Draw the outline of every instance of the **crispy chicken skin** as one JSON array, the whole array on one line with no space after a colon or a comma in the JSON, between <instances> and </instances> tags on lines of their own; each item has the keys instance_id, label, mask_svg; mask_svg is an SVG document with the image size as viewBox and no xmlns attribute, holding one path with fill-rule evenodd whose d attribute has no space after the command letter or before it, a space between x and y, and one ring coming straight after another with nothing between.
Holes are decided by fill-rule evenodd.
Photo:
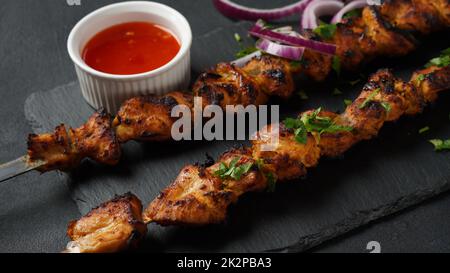
<instances>
[{"instance_id":1,"label":"crispy chicken skin","mask_svg":"<svg viewBox=\"0 0 450 273\"><path fill-rule=\"evenodd\" d=\"M96 253L117 252L136 247L145 236L147 232L147 228L142 219L142 203L134 194L128 193L122 196L118 196L94 209L82 218L69 224L67 232L72 241L69 243L65 252L72 253Z\"/></svg>"},{"instance_id":2,"label":"crispy chicken skin","mask_svg":"<svg viewBox=\"0 0 450 273\"><path fill-rule=\"evenodd\" d=\"M162 225L203 225L213 223L219 223L225 220L227 208L230 204L236 202L239 196L246 192L262 190L266 187L266 179L256 167L252 167L250 171L243 175L239 181L228 179L222 179L215 175L215 171L218 170L220 162L210 166L200 165L189 165L183 168L173 184L163 191L148 207L144 212L144 222L156 222ZM248 149L238 149L226 153L220 157L219 161L228 165L233 159L238 158L237 166L248 163L255 163Z\"/></svg>"},{"instance_id":3,"label":"crispy chicken skin","mask_svg":"<svg viewBox=\"0 0 450 273\"><path fill-rule=\"evenodd\" d=\"M70 128L68 132L63 124L58 126L53 134L44 134L40 135L30 134L28 140L28 157L31 162L42 161L47 163L38 170L43 172L56 169L63 170L69 170L78 165L83 158L90 158L98 162L109 165L114 165L118 163L121 155L121 150L114 131L111 127L110 116L101 110L93 114L83 126L75 129Z\"/></svg>"},{"instance_id":4,"label":"crispy chicken skin","mask_svg":"<svg viewBox=\"0 0 450 273\"><path fill-rule=\"evenodd\" d=\"M171 117L172 108L178 105L187 105L190 109L193 105L193 98L190 94L179 92L172 92L164 96L144 96L132 98L123 103L113 122L113 126L115 127L118 141L122 143L133 139L143 141L156 141L171 139L171 128L176 119Z\"/></svg>"},{"instance_id":5,"label":"crispy chicken skin","mask_svg":"<svg viewBox=\"0 0 450 273\"><path fill-rule=\"evenodd\" d=\"M70 169L73 166L78 165L80 159L72 153L72 147L65 125L62 124L55 128L54 133L43 134L39 135L34 134L30 134L28 138L28 156L30 161L33 162L42 161L47 163L42 168L38 169L43 172L55 169L64 170Z\"/></svg>"},{"instance_id":6,"label":"crispy chicken skin","mask_svg":"<svg viewBox=\"0 0 450 273\"><path fill-rule=\"evenodd\" d=\"M341 155L357 143L363 140L367 140L375 137L385 122L398 120L401 116L417 114L421 112L425 104L435 100L438 92L450 89L450 67L432 67L427 69L415 72L410 82L405 82L395 77L388 69L381 70L371 76L358 98L341 114L325 111L320 111L318 116L322 118L329 118L334 124L351 127L350 131L339 131L332 133L324 133L320 135L309 133L305 144L295 141L294 131L281 124L277 127L269 125L258 133L250 148L244 148L227 152L214 164L206 166L196 165L189 165L184 168L174 182L159 195L147 208L144 213L144 221L153 222L163 225L201 225L221 222L225 220L228 206L237 201L238 197L247 192L264 190L269 185L268 178L269 173L279 181L291 180L306 175L308 169L316 166L321 156L334 157ZM232 159L239 157L238 166L247 162L254 163L252 168L239 179L223 178L216 176L215 172L222 163L229 165ZM272 137L279 132L279 141L272 151L263 151L262 144L269 144ZM419 75L424 75L425 79L421 84L415 84ZM309 115L313 111L307 111L299 116Z\"/></svg>"}]
</instances>

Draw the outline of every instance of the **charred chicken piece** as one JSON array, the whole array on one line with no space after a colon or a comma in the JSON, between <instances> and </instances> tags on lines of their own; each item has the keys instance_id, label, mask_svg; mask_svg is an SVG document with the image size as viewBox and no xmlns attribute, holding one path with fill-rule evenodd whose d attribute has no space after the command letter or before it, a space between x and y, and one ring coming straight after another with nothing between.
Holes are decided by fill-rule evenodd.
<instances>
[{"instance_id":1,"label":"charred chicken piece","mask_svg":"<svg viewBox=\"0 0 450 273\"><path fill-rule=\"evenodd\" d=\"M46 162L47 163L38 169L42 172L58 169L59 170L69 170L78 165L83 158L90 158L101 163L111 165L115 165L119 161L121 154L121 149L114 132L111 127L111 117L102 110L93 114L89 119L86 124L78 128L67 131L64 125L58 126L53 134L30 135L28 141L28 157L31 162L38 161Z\"/></svg>"},{"instance_id":2,"label":"charred chicken piece","mask_svg":"<svg viewBox=\"0 0 450 273\"><path fill-rule=\"evenodd\" d=\"M208 105L220 105L224 110L227 105L258 105L266 103L269 97L261 90L261 86L254 81L254 78L249 76L242 70L230 64L225 63L221 63L212 69L200 75L193 87L194 96L202 97L204 107Z\"/></svg>"},{"instance_id":3,"label":"charred chicken piece","mask_svg":"<svg viewBox=\"0 0 450 273\"><path fill-rule=\"evenodd\" d=\"M173 184L163 191L148 207L144 212L144 222L155 222L162 225L202 225L214 223L219 223L225 220L227 208L231 204L237 201L238 197L244 193L250 191L263 190L266 186L266 182L265 178L258 169L255 162L248 150L234 150L224 154L219 161L220 162L208 167L199 165L189 165L183 168ZM240 168L241 172L238 180L234 175L220 177L217 173L224 166L228 167L233 163L235 168ZM249 169L244 172L241 169L245 167Z\"/></svg>"},{"instance_id":4,"label":"charred chicken piece","mask_svg":"<svg viewBox=\"0 0 450 273\"><path fill-rule=\"evenodd\" d=\"M42 161L46 163L41 167L38 170L42 172L48 171L56 169L61 170L67 170L79 164L80 159L78 155L73 153L73 148L64 124L62 124L55 128L54 133L44 134L38 135L34 134L30 134L28 138L28 155L30 162Z\"/></svg>"},{"instance_id":5,"label":"charred chicken piece","mask_svg":"<svg viewBox=\"0 0 450 273\"><path fill-rule=\"evenodd\" d=\"M69 243L65 252L70 253L102 253L123 251L137 246L142 239L146 236L147 228L142 219L142 205L139 199L130 193L120 196L118 196L94 209L82 218L76 221L72 221L69 225L67 232L72 241Z\"/></svg>"},{"instance_id":6,"label":"charred chicken piece","mask_svg":"<svg viewBox=\"0 0 450 273\"><path fill-rule=\"evenodd\" d=\"M414 72L412 77L411 82L417 89L421 90L424 98L425 102L429 103L437 99L438 92L446 90L450 84L450 77L448 76L450 73L450 66L448 66L441 68L434 66Z\"/></svg>"},{"instance_id":7,"label":"charred chicken piece","mask_svg":"<svg viewBox=\"0 0 450 273\"><path fill-rule=\"evenodd\" d=\"M132 98L123 103L113 123L116 130L118 141L122 143L130 140L149 141L161 141L171 139L171 128L176 119L171 117L172 108L178 105L185 105L190 108L193 106L193 95L181 92L172 92L162 96L144 96Z\"/></svg>"},{"instance_id":8,"label":"charred chicken piece","mask_svg":"<svg viewBox=\"0 0 450 273\"><path fill-rule=\"evenodd\" d=\"M445 17L441 17L440 9L444 11L449 9L448 1L444 0L433 1L425 0L388 0L381 7L381 14L389 20L395 27L405 30L418 32L422 34L427 34L434 30L435 31L445 25ZM447 2L447 5L443 5L444 10L442 7L436 8L439 4ZM430 2L437 2L437 5L434 5Z\"/></svg>"},{"instance_id":9,"label":"charred chicken piece","mask_svg":"<svg viewBox=\"0 0 450 273\"><path fill-rule=\"evenodd\" d=\"M370 6L363 9L362 18L366 26L366 30L365 34L375 43L376 51L376 55L389 56L403 56L409 53L415 49L417 42L411 34L403 30L396 28L380 14L379 7Z\"/></svg>"},{"instance_id":10,"label":"charred chicken piece","mask_svg":"<svg viewBox=\"0 0 450 273\"><path fill-rule=\"evenodd\" d=\"M269 55L261 55L263 56L256 57L249 61L242 69L256 84L260 91L270 96L277 96L283 98L289 98L295 89L293 75L296 70L295 66L292 66L289 60Z\"/></svg>"}]
</instances>

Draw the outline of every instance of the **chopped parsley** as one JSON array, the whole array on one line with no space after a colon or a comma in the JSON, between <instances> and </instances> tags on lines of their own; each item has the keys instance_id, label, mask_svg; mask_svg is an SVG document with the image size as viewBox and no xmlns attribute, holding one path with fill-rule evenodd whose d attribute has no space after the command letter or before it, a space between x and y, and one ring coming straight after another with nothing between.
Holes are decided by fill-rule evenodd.
<instances>
[{"instance_id":1,"label":"chopped parsley","mask_svg":"<svg viewBox=\"0 0 450 273\"><path fill-rule=\"evenodd\" d=\"M307 100L309 98L307 94L304 90L300 90L298 93L299 96L301 100Z\"/></svg>"},{"instance_id":2,"label":"chopped parsley","mask_svg":"<svg viewBox=\"0 0 450 273\"><path fill-rule=\"evenodd\" d=\"M359 109L363 109L364 108L371 102L372 102L376 95L378 95L380 91L380 88L376 88L378 89L373 90L370 94L365 100L359 107ZM385 110L388 114L390 112L392 108L390 104L391 103L385 102L380 102L381 105Z\"/></svg>"},{"instance_id":3,"label":"chopped parsley","mask_svg":"<svg viewBox=\"0 0 450 273\"><path fill-rule=\"evenodd\" d=\"M276 187L276 182L277 180L274 174L270 172L269 173L265 173L265 174L267 181L267 191L270 192L274 192Z\"/></svg>"},{"instance_id":4,"label":"chopped parsley","mask_svg":"<svg viewBox=\"0 0 450 273\"><path fill-rule=\"evenodd\" d=\"M244 48L240 50L240 51L236 53L236 57L239 58L245 57L246 56L259 50L255 47L253 46L249 46L251 47Z\"/></svg>"},{"instance_id":5,"label":"chopped parsley","mask_svg":"<svg viewBox=\"0 0 450 273\"><path fill-rule=\"evenodd\" d=\"M221 162L218 170L216 170L214 174L222 179L229 179L238 180L253 167L253 163L249 162L244 164L238 165L237 164L241 158L237 157L232 160L228 166L225 163Z\"/></svg>"},{"instance_id":6,"label":"chopped parsley","mask_svg":"<svg viewBox=\"0 0 450 273\"><path fill-rule=\"evenodd\" d=\"M380 92L380 88L378 88L376 89L370 93L368 97L364 100L364 102L360 104L359 109L363 109L364 108L371 102L372 102L376 95Z\"/></svg>"},{"instance_id":7,"label":"chopped parsley","mask_svg":"<svg viewBox=\"0 0 450 273\"><path fill-rule=\"evenodd\" d=\"M419 74L421 75L418 75L416 79L417 83L418 84L419 84L425 79L425 75L423 74Z\"/></svg>"},{"instance_id":8,"label":"chopped parsley","mask_svg":"<svg viewBox=\"0 0 450 273\"><path fill-rule=\"evenodd\" d=\"M383 108L384 108L387 113L390 113L392 108L390 104L386 102L382 102L381 104Z\"/></svg>"},{"instance_id":9,"label":"chopped parsley","mask_svg":"<svg viewBox=\"0 0 450 273\"><path fill-rule=\"evenodd\" d=\"M334 133L344 131L352 131L354 127L338 125L329 117L325 117L319 116L321 109L321 107L311 113L303 114L301 118L293 119L294 118L289 118L284 121L284 125L288 128L294 130L294 136L296 141L303 144L307 144L307 139L308 133L314 134L320 138L320 135L324 133Z\"/></svg>"},{"instance_id":10,"label":"chopped parsley","mask_svg":"<svg viewBox=\"0 0 450 273\"><path fill-rule=\"evenodd\" d=\"M362 9L356 9L352 10L344 14L343 18L348 19L346 18L359 17L362 15Z\"/></svg>"},{"instance_id":11,"label":"chopped parsley","mask_svg":"<svg viewBox=\"0 0 450 273\"><path fill-rule=\"evenodd\" d=\"M257 159L256 162L256 164L259 170L263 173L266 178L267 182L267 191L269 192L273 192L275 191L276 183L277 180L274 174L270 172L264 172L263 167L264 164L262 160L261 159Z\"/></svg>"},{"instance_id":12,"label":"chopped parsley","mask_svg":"<svg viewBox=\"0 0 450 273\"><path fill-rule=\"evenodd\" d=\"M335 71L338 76L340 76L341 72L341 61L339 57L338 56L334 56L332 62L332 69Z\"/></svg>"},{"instance_id":13,"label":"chopped parsley","mask_svg":"<svg viewBox=\"0 0 450 273\"><path fill-rule=\"evenodd\" d=\"M431 127L427 126L425 127L424 127L419 130L419 134L422 134L429 131L431 129L429 128Z\"/></svg>"},{"instance_id":14,"label":"chopped parsley","mask_svg":"<svg viewBox=\"0 0 450 273\"><path fill-rule=\"evenodd\" d=\"M346 106L350 106L353 102L352 100L346 99L345 98L344 103Z\"/></svg>"},{"instance_id":15,"label":"chopped parsley","mask_svg":"<svg viewBox=\"0 0 450 273\"><path fill-rule=\"evenodd\" d=\"M284 125L289 129L293 129L294 131L294 136L296 141L300 143L305 144L307 143L307 133L308 133L307 129L305 125L301 119L288 118L284 120Z\"/></svg>"},{"instance_id":16,"label":"chopped parsley","mask_svg":"<svg viewBox=\"0 0 450 273\"><path fill-rule=\"evenodd\" d=\"M448 48L442 51L440 56L429 61L429 63L424 67L428 68L432 66L443 67L450 65L450 48Z\"/></svg>"},{"instance_id":17,"label":"chopped parsley","mask_svg":"<svg viewBox=\"0 0 450 273\"><path fill-rule=\"evenodd\" d=\"M312 31L324 39L331 39L334 35L335 34L337 29L337 25L335 24L329 24L322 22L320 22L320 25Z\"/></svg>"},{"instance_id":18,"label":"chopped parsley","mask_svg":"<svg viewBox=\"0 0 450 273\"><path fill-rule=\"evenodd\" d=\"M234 33L234 37L237 42L240 43L242 40L241 36L237 33Z\"/></svg>"},{"instance_id":19,"label":"chopped parsley","mask_svg":"<svg viewBox=\"0 0 450 273\"><path fill-rule=\"evenodd\" d=\"M430 140L430 143L434 145L435 151L437 151L450 150L450 139L446 140L437 139L434 139Z\"/></svg>"},{"instance_id":20,"label":"chopped parsley","mask_svg":"<svg viewBox=\"0 0 450 273\"><path fill-rule=\"evenodd\" d=\"M341 92L343 91L341 91L337 88L336 87L333 91L332 95L336 96L344 94Z\"/></svg>"}]
</instances>

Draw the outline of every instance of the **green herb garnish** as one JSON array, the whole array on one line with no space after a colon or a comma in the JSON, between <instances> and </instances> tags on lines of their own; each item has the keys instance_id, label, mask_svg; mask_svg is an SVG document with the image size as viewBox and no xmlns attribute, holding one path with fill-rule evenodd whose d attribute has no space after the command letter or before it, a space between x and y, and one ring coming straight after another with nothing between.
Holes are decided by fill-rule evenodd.
<instances>
[{"instance_id":1,"label":"green herb garnish","mask_svg":"<svg viewBox=\"0 0 450 273\"><path fill-rule=\"evenodd\" d=\"M237 166L237 164L241 158L237 157L232 160L228 166L224 163L220 163L218 171L217 169L214 174L222 179L227 179L240 180L241 176L248 172L252 167L254 163L247 163Z\"/></svg>"},{"instance_id":2,"label":"green herb garnish","mask_svg":"<svg viewBox=\"0 0 450 273\"><path fill-rule=\"evenodd\" d=\"M320 25L312 31L321 37L325 39L331 39L334 35L337 29L337 25L335 24L329 24L322 22L320 22Z\"/></svg>"},{"instance_id":3,"label":"green herb garnish","mask_svg":"<svg viewBox=\"0 0 450 273\"><path fill-rule=\"evenodd\" d=\"M269 173L265 173L265 174L267 181L267 191L270 192L274 192L276 187L276 183L277 179L276 179L274 174L270 172Z\"/></svg>"},{"instance_id":4,"label":"green herb garnish","mask_svg":"<svg viewBox=\"0 0 450 273\"><path fill-rule=\"evenodd\" d=\"M293 119L294 118L289 118L284 121L285 128L293 129L294 131L295 140L300 143L305 144L307 143L307 137L308 133L314 134L320 138L321 134L326 133L334 133L344 131L352 131L354 127L338 125L329 117L325 117L319 116L321 109L321 107L311 113L303 114L301 118Z\"/></svg>"},{"instance_id":5,"label":"green herb garnish","mask_svg":"<svg viewBox=\"0 0 450 273\"><path fill-rule=\"evenodd\" d=\"M374 97L380 92L380 88L378 88L376 89L370 93L368 97L365 100L359 107L359 109L363 109L364 108L372 101L373 101Z\"/></svg>"},{"instance_id":6,"label":"green herb garnish","mask_svg":"<svg viewBox=\"0 0 450 273\"><path fill-rule=\"evenodd\" d=\"M241 36L237 33L234 33L234 37L237 42L240 43L242 40Z\"/></svg>"},{"instance_id":7,"label":"green herb garnish","mask_svg":"<svg viewBox=\"0 0 450 273\"><path fill-rule=\"evenodd\" d=\"M346 99L345 98L344 103L346 106L350 106L353 102L352 100Z\"/></svg>"},{"instance_id":8,"label":"green herb garnish","mask_svg":"<svg viewBox=\"0 0 450 273\"><path fill-rule=\"evenodd\" d=\"M336 96L344 94L341 92L343 91L341 91L337 88L336 87L333 91L332 95Z\"/></svg>"},{"instance_id":9,"label":"green herb garnish","mask_svg":"<svg viewBox=\"0 0 450 273\"><path fill-rule=\"evenodd\" d=\"M429 142L433 144L436 151L450 150L450 139L446 140L434 139Z\"/></svg>"},{"instance_id":10,"label":"green herb garnish","mask_svg":"<svg viewBox=\"0 0 450 273\"><path fill-rule=\"evenodd\" d=\"M346 18L356 17L360 17L362 14L362 9L355 9L353 10L348 12L344 14L343 18L348 19Z\"/></svg>"},{"instance_id":11,"label":"green herb garnish","mask_svg":"<svg viewBox=\"0 0 450 273\"><path fill-rule=\"evenodd\" d=\"M259 50L256 47L252 46L250 47L244 48L240 50L240 51L236 53L236 56L237 58L241 58L246 56Z\"/></svg>"},{"instance_id":12,"label":"green herb garnish","mask_svg":"<svg viewBox=\"0 0 450 273\"><path fill-rule=\"evenodd\" d=\"M285 119L284 124L288 129L293 129L294 131L294 136L296 141L300 143L305 144L307 143L307 133L308 133L307 129L305 125L301 119L300 119L289 118Z\"/></svg>"},{"instance_id":13,"label":"green herb garnish","mask_svg":"<svg viewBox=\"0 0 450 273\"><path fill-rule=\"evenodd\" d=\"M332 64L332 68L336 73L339 77L341 73L341 62L339 57L338 56L334 56L333 59Z\"/></svg>"},{"instance_id":14,"label":"green herb garnish","mask_svg":"<svg viewBox=\"0 0 450 273\"><path fill-rule=\"evenodd\" d=\"M418 85L425 79L425 75L423 74L421 74L417 76L416 80Z\"/></svg>"},{"instance_id":15,"label":"green herb garnish","mask_svg":"<svg viewBox=\"0 0 450 273\"><path fill-rule=\"evenodd\" d=\"M424 127L419 130L419 134L422 134L430 130L430 128L431 127L428 126Z\"/></svg>"},{"instance_id":16,"label":"green herb garnish","mask_svg":"<svg viewBox=\"0 0 450 273\"><path fill-rule=\"evenodd\" d=\"M277 180L274 174L270 172L264 172L263 168L264 164L262 159L257 159L256 162L256 164L259 170L263 173L267 180L267 191L269 192L273 192L275 191L276 183Z\"/></svg>"},{"instance_id":17,"label":"green herb garnish","mask_svg":"<svg viewBox=\"0 0 450 273\"><path fill-rule=\"evenodd\" d=\"M429 61L430 62L426 64L425 67L428 68L432 66L443 67L450 65L450 48L448 48L442 51L440 56Z\"/></svg>"},{"instance_id":18,"label":"green herb garnish","mask_svg":"<svg viewBox=\"0 0 450 273\"><path fill-rule=\"evenodd\" d=\"M387 113L390 113L391 109L392 109L390 104L386 102L382 102L381 104L383 108L384 108Z\"/></svg>"}]
</instances>

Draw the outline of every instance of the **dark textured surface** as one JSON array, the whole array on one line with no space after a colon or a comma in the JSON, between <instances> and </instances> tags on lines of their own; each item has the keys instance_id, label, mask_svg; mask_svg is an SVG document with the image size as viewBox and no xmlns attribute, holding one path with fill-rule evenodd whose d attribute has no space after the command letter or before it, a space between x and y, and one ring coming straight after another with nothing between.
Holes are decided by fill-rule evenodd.
<instances>
[{"instance_id":1,"label":"dark textured surface","mask_svg":"<svg viewBox=\"0 0 450 273\"><path fill-rule=\"evenodd\" d=\"M376 215L383 210L371 211L375 203L386 205L405 195L410 197L383 209L396 209L434 193L432 189L436 190L446 186L449 181L448 170L449 154L435 154L425 140L432 137L448 137L448 94L421 117L405 120L384 130L379 140L360 145L341 160L326 161L304 181L283 185L273 194L251 194L233 207L227 224L198 230L171 228L163 232L152 225L148 248L152 250L265 250L294 244L304 234L314 233L320 220L326 231L341 219L353 219L352 225ZM24 136L31 130L21 110L27 97L35 91L48 90L76 79L65 51L65 39L71 27L82 16L95 8L114 1L83 1L82 7L68 7L64 1L2 1L0 8L0 32L2 39L0 46L0 90L2 94L0 109L2 124L0 131L0 161L6 161L21 155L25 149ZM67 220L79 217L76 207L70 199L86 187L97 187L88 181L99 177L80 173L100 173L109 171L86 165L76 174L76 180L84 183L70 183L68 188L55 173L40 176L34 173L25 175L0 186L0 251L59 251L67 240L64 236ZM331 242L313 250L323 252L363 252L369 240L380 240L383 251L422 251L433 252L450 250L448 228L450 224L448 213L450 198L447 194L437 200L419 206ZM120 175L122 183L119 188L106 188L105 195L120 190L134 190L138 183L161 183L159 187L168 184L183 163L202 160L205 147L215 155L222 151L224 144L199 143L192 147L180 144L169 146L169 153L149 145L127 144L127 155L137 165L117 172L134 171ZM221 27L226 29L232 22L218 15L206 0L193 1L165 1L183 12L191 23L196 37ZM167 160L183 149L188 149L184 157L159 170L154 182L147 180L133 179L135 168L152 162L152 156ZM438 36L428 42L433 48L411 58L394 63L399 69L418 66L440 49L449 45L449 41L441 40L449 34ZM325 88L307 102L312 106L321 104L328 105L334 110L341 109L340 101L351 94L333 98ZM214 62L221 52L218 47L209 46L195 64ZM284 111L301 110L308 106L296 100L284 107ZM135 191L147 203L156 193L154 188L145 192ZM417 129L429 124L433 128L429 135L417 135ZM261 1L259 5L275 6L286 1L273 1L269 4ZM60 117L60 121L77 122L72 118ZM360 213L344 215L356 207ZM77 108L81 116L88 114ZM134 149L139 156L131 156ZM232 37L225 38L232 43ZM371 65L368 70L376 69Z\"/></svg>"}]
</instances>

